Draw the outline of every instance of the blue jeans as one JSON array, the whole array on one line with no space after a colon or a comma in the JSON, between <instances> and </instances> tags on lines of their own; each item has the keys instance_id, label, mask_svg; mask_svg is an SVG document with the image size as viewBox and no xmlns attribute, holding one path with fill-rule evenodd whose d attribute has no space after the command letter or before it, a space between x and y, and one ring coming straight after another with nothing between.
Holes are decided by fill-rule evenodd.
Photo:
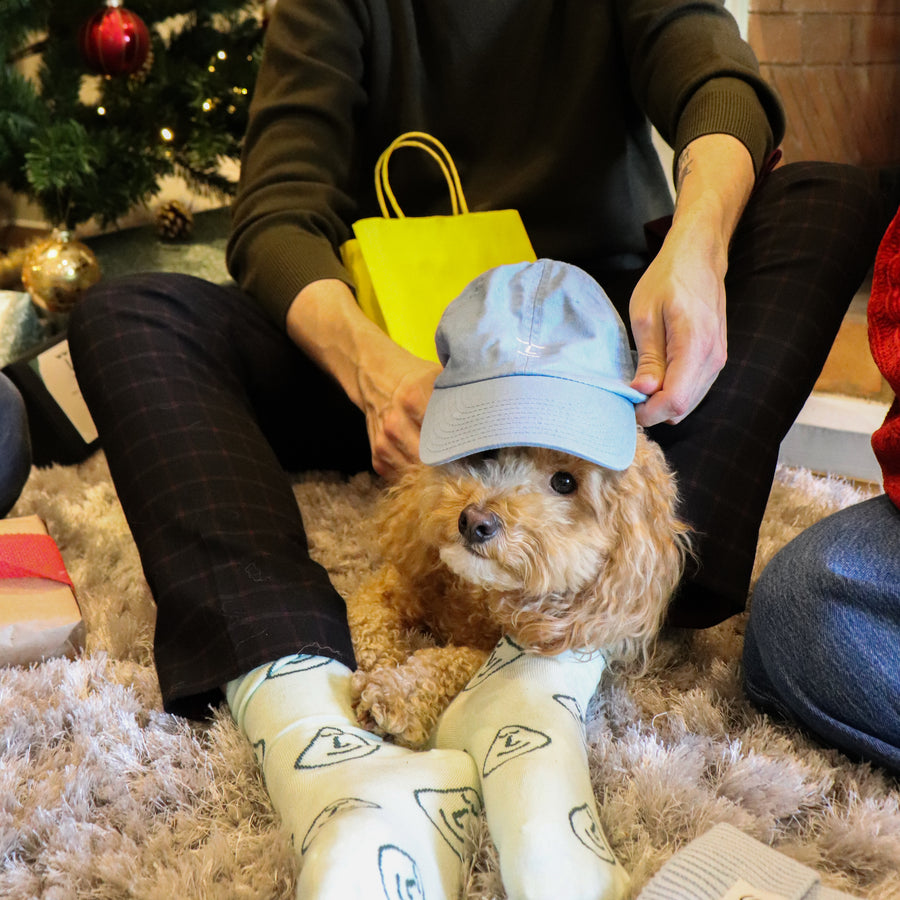
<instances>
[{"instance_id":1,"label":"blue jeans","mask_svg":"<svg viewBox=\"0 0 900 900\"><path fill-rule=\"evenodd\" d=\"M5 516L16 501L29 474L31 463L31 449L27 418L23 400L17 389L7 377L0 372L0 517Z\"/></svg>"},{"instance_id":2,"label":"blue jeans","mask_svg":"<svg viewBox=\"0 0 900 900\"><path fill-rule=\"evenodd\" d=\"M764 569L753 594L744 650L745 688L750 698L759 705L799 724L826 742L852 756L900 771L900 511L882 494L819 521L784 547Z\"/></svg>"}]
</instances>

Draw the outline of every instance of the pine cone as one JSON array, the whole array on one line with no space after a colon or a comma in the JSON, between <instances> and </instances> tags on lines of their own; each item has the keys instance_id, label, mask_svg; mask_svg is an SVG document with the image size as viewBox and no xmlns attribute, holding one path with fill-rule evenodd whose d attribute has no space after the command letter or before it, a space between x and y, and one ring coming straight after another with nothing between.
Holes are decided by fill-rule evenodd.
<instances>
[{"instance_id":1,"label":"pine cone","mask_svg":"<svg viewBox=\"0 0 900 900\"><path fill-rule=\"evenodd\" d=\"M159 236L167 240L186 240L191 236L193 229L193 216L189 209L178 200L171 200L158 207L156 218L156 226Z\"/></svg>"}]
</instances>

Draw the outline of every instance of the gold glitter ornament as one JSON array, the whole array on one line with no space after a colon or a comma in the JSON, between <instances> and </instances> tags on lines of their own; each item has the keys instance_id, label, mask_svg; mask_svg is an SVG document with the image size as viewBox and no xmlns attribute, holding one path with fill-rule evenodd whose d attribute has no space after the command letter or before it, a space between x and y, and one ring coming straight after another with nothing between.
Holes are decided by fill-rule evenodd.
<instances>
[{"instance_id":1,"label":"gold glitter ornament","mask_svg":"<svg viewBox=\"0 0 900 900\"><path fill-rule=\"evenodd\" d=\"M69 231L57 229L46 239L38 242L30 249L23 262L21 278L24 288L30 295L33 303L41 309L52 314L67 314L77 303L86 289L98 281L101 276L100 266L93 252L84 244L74 239Z\"/></svg>"}]
</instances>

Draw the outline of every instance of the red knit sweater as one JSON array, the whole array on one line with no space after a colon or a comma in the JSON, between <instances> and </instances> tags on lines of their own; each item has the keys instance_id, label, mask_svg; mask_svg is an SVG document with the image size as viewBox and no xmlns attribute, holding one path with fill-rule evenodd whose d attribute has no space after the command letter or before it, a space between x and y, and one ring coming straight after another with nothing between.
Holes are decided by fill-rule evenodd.
<instances>
[{"instance_id":1,"label":"red knit sweater","mask_svg":"<svg viewBox=\"0 0 900 900\"><path fill-rule=\"evenodd\" d=\"M882 469L885 491L896 506L900 509L900 400L896 395L900 394L900 212L899 210L882 239L875 261L872 290L868 308L868 323L870 347L875 361L894 393L895 397L883 424L872 436L872 446Z\"/></svg>"}]
</instances>

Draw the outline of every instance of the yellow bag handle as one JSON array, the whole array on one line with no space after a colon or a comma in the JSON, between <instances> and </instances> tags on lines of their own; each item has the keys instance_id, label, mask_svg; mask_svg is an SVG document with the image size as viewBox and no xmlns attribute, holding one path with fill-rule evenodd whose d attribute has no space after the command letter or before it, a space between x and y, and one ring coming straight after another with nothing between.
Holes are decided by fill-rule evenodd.
<instances>
[{"instance_id":1,"label":"yellow bag handle","mask_svg":"<svg viewBox=\"0 0 900 900\"><path fill-rule=\"evenodd\" d=\"M445 146L436 138L425 132L414 131L402 134L392 142L378 158L375 168L375 188L382 214L386 219L391 217L388 207L388 201L396 217L401 218L405 217L390 186L388 174L388 162L395 149L406 147L414 147L424 150L439 164L448 186L453 214L468 213L468 208L454 161Z\"/></svg>"}]
</instances>

